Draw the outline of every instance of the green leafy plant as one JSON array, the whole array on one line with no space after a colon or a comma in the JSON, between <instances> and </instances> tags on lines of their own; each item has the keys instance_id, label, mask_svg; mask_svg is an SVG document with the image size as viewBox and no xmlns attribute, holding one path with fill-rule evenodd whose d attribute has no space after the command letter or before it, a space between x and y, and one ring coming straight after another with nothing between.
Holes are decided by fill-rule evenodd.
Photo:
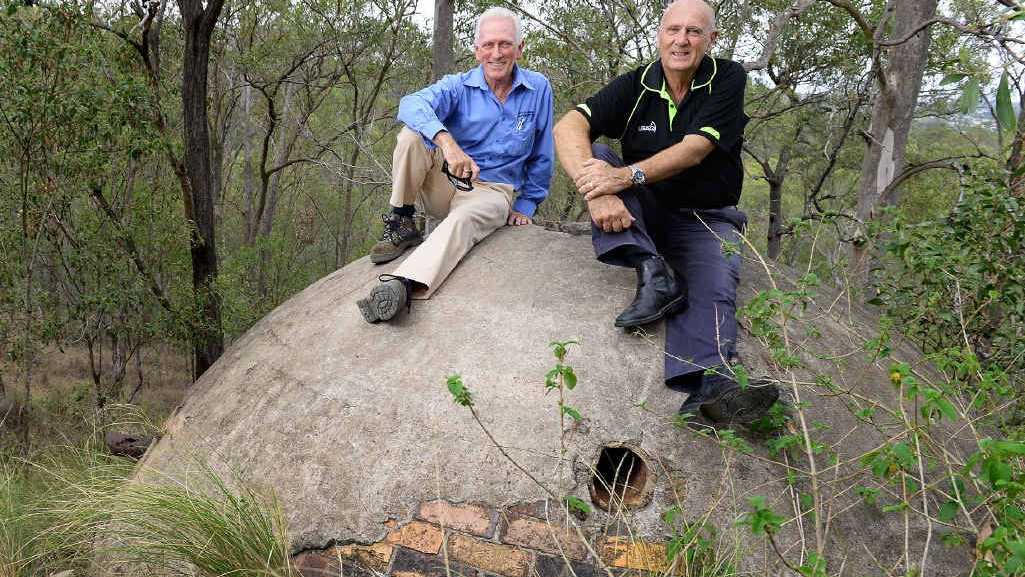
<instances>
[{"instance_id":1,"label":"green leafy plant","mask_svg":"<svg viewBox=\"0 0 1025 577\"><path fill-rule=\"evenodd\" d=\"M704 518L688 523L680 506L673 506L662 513L662 519L672 533L666 544L666 564L676 569L674 574L689 577L724 577L736 574L736 562L735 555L724 554L724 546L719 541L715 528Z\"/></svg>"},{"instance_id":2,"label":"green leafy plant","mask_svg":"<svg viewBox=\"0 0 1025 577\"><path fill-rule=\"evenodd\" d=\"M564 434L566 429L565 420L567 416L577 422L581 421L583 417L577 409L566 403L566 392L574 389L577 384L577 378L573 368L564 362L570 345L579 343L573 340L566 341L554 341L549 344L557 361L556 365L545 374L545 390L546 394L554 390L558 392L558 409L560 420L560 443L562 456L566 453Z\"/></svg>"}]
</instances>

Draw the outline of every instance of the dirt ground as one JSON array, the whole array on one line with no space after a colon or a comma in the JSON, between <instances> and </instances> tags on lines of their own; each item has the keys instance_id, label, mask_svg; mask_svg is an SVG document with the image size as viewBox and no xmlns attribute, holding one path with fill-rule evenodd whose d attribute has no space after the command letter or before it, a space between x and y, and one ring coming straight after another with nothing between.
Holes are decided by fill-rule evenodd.
<instances>
[{"instance_id":1,"label":"dirt ground","mask_svg":"<svg viewBox=\"0 0 1025 577\"><path fill-rule=\"evenodd\" d=\"M34 365L31 384L32 394L32 436L43 444L60 443L74 443L79 437L95 432L96 428L133 430L138 433L159 425L181 401L191 382L190 355L166 346L142 350L138 363L132 358L122 386L124 399L142 382L131 406L120 405L120 400L114 399L102 410L97 410L97 396L90 367L88 352L85 348L51 348L39 354ZM8 397L6 404L11 405L13 399L23 405L24 384L15 366L0 362L0 375ZM0 428L10 431L22 424L12 413ZM109 359L105 359L101 378L105 384L109 376ZM0 418L8 411L0 411Z\"/></svg>"}]
</instances>

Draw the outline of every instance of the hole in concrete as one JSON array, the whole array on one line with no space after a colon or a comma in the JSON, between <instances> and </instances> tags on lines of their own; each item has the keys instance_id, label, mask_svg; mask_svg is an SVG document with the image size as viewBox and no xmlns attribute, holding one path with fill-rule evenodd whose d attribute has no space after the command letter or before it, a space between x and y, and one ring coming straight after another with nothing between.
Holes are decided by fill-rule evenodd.
<instances>
[{"instance_id":1,"label":"hole in concrete","mask_svg":"<svg viewBox=\"0 0 1025 577\"><path fill-rule=\"evenodd\" d=\"M638 509L647 504L650 493L647 489L649 471L644 459L628 447L622 446L607 446L602 449L592 475L591 484L591 497L595 505L607 511L614 512L621 509Z\"/></svg>"}]
</instances>

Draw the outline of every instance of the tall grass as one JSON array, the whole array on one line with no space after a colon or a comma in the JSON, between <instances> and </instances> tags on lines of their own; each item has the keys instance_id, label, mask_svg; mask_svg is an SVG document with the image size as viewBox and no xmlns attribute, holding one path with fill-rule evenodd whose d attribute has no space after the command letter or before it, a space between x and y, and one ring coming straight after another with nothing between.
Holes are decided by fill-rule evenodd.
<instances>
[{"instance_id":1,"label":"tall grass","mask_svg":"<svg viewBox=\"0 0 1025 577\"><path fill-rule=\"evenodd\" d=\"M198 476L186 482L164 478L157 484L131 484L116 495L110 506L111 526L116 527L117 542L109 546L114 556L137 565L163 570L191 567L208 576L243 575L257 577L291 577L296 574L290 563L289 542L282 509L275 496L263 497L247 485L239 483L233 488L210 468L201 464Z\"/></svg>"},{"instance_id":2,"label":"tall grass","mask_svg":"<svg viewBox=\"0 0 1025 577\"><path fill-rule=\"evenodd\" d=\"M65 506L71 495L79 494L82 487L89 486L92 493L113 492L131 470L131 463L113 458L98 451L95 446L86 445L81 447L54 447L34 453L31 459L0 453L0 577L19 577L85 566L92 553L92 536L87 527L69 521Z\"/></svg>"},{"instance_id":3,"label":"tall grass","mask_svg":"<svg viewBox=\"0 0 1025 577\"><path fill-rule=\"evenodd\" d=\"M134 575L171 575L293 577L286 526L280 504L273 495L263 496L234 476L230 482L202 464L184 481L159 475L155 482L142 483L130 480L134 465L130 461L105 455L94 446L64 447L23 459L0 455L0 577L27 577L71 568L101 574L114 565Z\"/></svg>"},{"instance_id":4,"label":"tall grass","mask_svg":"<svg viewBox=\"0 0 1025 577\"><path fill-rule=\"evenodd\" d=\"M0 468L0 577L19 577L31 575L39 555L40 548L33 538L38 532L25 517L25 509L26 491L24 485L16 479L13 467L5 463Z\"/></svg>"}]
</instances>

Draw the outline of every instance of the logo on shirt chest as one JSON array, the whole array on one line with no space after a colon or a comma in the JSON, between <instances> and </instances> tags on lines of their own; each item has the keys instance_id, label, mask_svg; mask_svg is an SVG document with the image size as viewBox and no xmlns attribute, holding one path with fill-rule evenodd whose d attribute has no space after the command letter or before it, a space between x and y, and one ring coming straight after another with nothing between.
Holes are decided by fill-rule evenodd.
<instances>
[{"instance_id":1,"label":"logo on shirt chest","mask_svg":"<svg viewBox=\"0 0 1025 577\"><path fill-rule=\"evenodd\" d=\"M516 119L515 130L517 132L521 132L525 130L532 121L534 114L533 112L519 114Z\"/></svg>"},{"instance_id":2,"label":"logo on shirt chest","mask_svg":"<svg viewBox=\"0 0 1025 577\"><path fill-rule=\"evenodd\" d=\"M653 121L646 125L642 125L644 124L638 126L638 132L647 132L656 133L656 125Z\"/></svg>"}]
</instances>

